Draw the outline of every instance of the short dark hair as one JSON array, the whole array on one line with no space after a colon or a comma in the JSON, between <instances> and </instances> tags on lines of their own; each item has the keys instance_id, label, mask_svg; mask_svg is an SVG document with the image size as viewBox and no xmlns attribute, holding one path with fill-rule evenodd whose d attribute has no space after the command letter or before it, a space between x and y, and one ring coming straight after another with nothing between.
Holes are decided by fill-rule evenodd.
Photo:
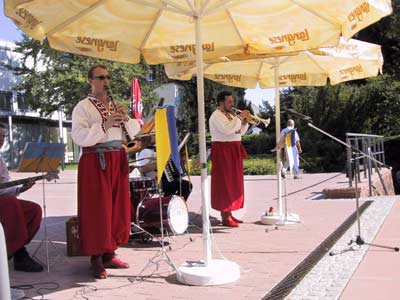
<instances>
[{"instance_id":1,"label":"short dark hair","mask_svg":"<svg viewBox=\"0 0 400 300\"><path fill-rule=\"evenodd\" d=\"M218 105L222 102L224 102L226 97L228 96L232 96L232 93L228 91L222 91L217 95L217 99Z\"/></svg>"},{"instance_id":2,"label":"short dark hair","mask_svg":"<svg viewBox=\"0 0 400 300\"><path fill-rule=\"evenodd\" d=\"M0 121L0 128L7 129L8 129L8 127L5 123L1 123Z\"/></svg>"},{"instance_id":3,"label":"short dark hair","mask_svg":"<svg viewBox=\"0 0 400 300\"><path fill-rule=\"evenodd\" d=\"M89 79L93 79L93 75L94 71L96 68L99 68L107 70L109 69L104 65L98 64L91 66L89 70L88 71L88 77Z\"/></svg>"}]
</instances>

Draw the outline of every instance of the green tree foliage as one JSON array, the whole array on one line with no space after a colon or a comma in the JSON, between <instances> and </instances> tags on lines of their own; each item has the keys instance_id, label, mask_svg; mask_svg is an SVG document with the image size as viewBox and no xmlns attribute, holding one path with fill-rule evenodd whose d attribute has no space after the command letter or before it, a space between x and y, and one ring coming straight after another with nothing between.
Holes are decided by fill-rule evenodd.
<instances>
[{"instance_id":1,"label":"green tree foliage","mask_svg":"<svg viewBox=\"0 0 400 300\"><path fill-rule=\"evenodd\" d=\"M178 130L187 130L193 132L198 132L198 121L197 88L196 78L186 81L171 81L181 86L183 94L180 100L180 107L178 107ZM205 114L207 121L217 106L216 98L218 93L225 90L232 92L237 108L239 103L245 103L244 97L245 89L226 86L217 83L208 79L204 79ZM206 128L208 128L208 121L206 124ZM248 109L248 106L244 107Z\"/></svg>"},{"instance_id":2,"label":"green tree foliage","mask_svg":"<svg viewBox=\"0 0 400 300\"><path fill-rule=\"evenodd\" d=\"M16 51L22 53L22 66L14 70L15 74L23 76L23 82L16 88L25 92L25 96L32 108L39 111L44 116L48 115L59 108L60 106L64 106L66 114L70 114L75 104L86 96L90 89L87 80L87 72L90 67L95 64L103 64L107 67L112 78L111 85L114 98L125 103L128 107L131 91L131 82L133 77L138 77L140 81L143 101L146 110L156 102L156 96L150 92L159 85L159 82L147 82L145 79L148 74L153 73L157 71L157 67L151 67L142 62L136 65L132 65L101 60L88 57L61 52L51 49L46 41L40 43L25 35L22 41L18 43Z\"/></svg>"},{"instance_id":3,"label":"green tree foliage","mask_svg":"<svg viewBox=\"0 0 400 300\"><path fill-rule=\"evenodd\" d=\"M394 75L395 78L400 79L400 60L398 59L400 55L400 47L399 43L400 31L400 0L392 0L393 13L389 16L386 17L379 22L368 27L357 34L356 38L365 41L382 45L382 49L385 61L384 68L385 73L389 75Z\"/></svg>"},{"instance_id":4,"label":"green tree foliage","mask_svg":"<svg viewBox=\"0 0 400 300\"><path fill-rule=\"evenodd\" d=\"M346 132L373 134L388 136L395 135L400 131L400 91L399 81L394 79L393 76L385 75L359 82L342 84L335 86L328 86L320 88L298 88L291 91L291 96L288 102L295 110L312 117L314 125L345 141ZM339 171L343 169L345 160L345 152L344 147L306 125L307 122L295 118L297 127L302 138L303 144L304 156L317 160L319 164L312 164L310 171Z\"/></svg>"},{"instance_id":5,"label":"green tree foliage","mask_svg":"<svg viewBox=\"0 0 400 300\"><path fill-rule=\"evenodd\" d=\"M47 41L40 43L25 35L22 41L18 43L16 51L22 54L22 67L12 69L18 75L23 75L23 81L16 89L25 92L25 96L32 109L40 111L41 115L46 116L57 110L60 106L64 106L67 115L71 114L73 108L77 102L86 96L90 88L87 82L87 71L93 64L103 64L107 67L112 78L111 85L114 98L125 103L128 107L131 91L131 81L133 77L139 77L144 107L144 115L147 116L160 99L152 91L163 83L175 82L167 79L162 65L150 66L143 61L134 65L114 62L61 52L50 48ZM197 113L197 93L196 78L189 81L174 81L183 89L183 95L178 108L178 126L180 131L186 130L197 133L198 124ZM217 93L223 90L230 90L237 101L244 101L244 89L227 87L209 80L205 80L205 108L207 121L216 106L215 99ZM145 79L150 75L155 79L150 82Z\"/></svg>"},{"instance_id":6,"label":"green tree foliage","mask_svg":"<svg viewBox=\"0 0 400 300\"><path fill-rule=\"evenodd\" d=\"M292 108L304 114L312 117L314 125L343 140L345 139L346 132L373 134L388 136L398 135L400 131L400 74L399 70L400 64L398 58L400 54L400 21L399 16L400 0L392 1L394 13L390 16L360 32L355 38L382 45L382 49L384 56L384 75L364 80L358 80L340 84L334 86L293 88L281 93L282 108ZM309 127L305 121L294 118L303 144L303 156L311 163L303 165L308 171L338 171L343 169L345 164L345 151L344 147ZM282 119L290 117L283 113ZM396 157L388 152L388 157Z\"/></svg>"}]
</instances>

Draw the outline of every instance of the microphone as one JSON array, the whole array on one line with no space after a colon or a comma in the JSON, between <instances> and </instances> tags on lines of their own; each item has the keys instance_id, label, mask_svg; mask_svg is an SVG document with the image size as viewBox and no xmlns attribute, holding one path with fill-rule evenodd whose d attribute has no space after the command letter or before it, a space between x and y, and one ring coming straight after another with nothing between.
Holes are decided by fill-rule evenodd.
<instances>
[{"instance_id":1,"label":"microphone","mask_svg":"<svg viewBox=\"0 0 400 300\"><path fill-rule=\"evenodd\" d=\"M302 119L307 121L312 122L312 118L309 116L304 115L295 111L296 110L290 109L286 109L286 111L287 113Z\"/></svg>"}]
</instances>

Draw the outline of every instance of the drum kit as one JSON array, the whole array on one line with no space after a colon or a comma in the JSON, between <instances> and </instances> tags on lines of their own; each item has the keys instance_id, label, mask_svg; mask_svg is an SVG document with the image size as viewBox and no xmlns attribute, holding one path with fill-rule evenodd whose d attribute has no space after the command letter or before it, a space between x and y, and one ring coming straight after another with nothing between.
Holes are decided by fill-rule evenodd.
<instances>
[{"instance_id":1,"label":"drum kit","mask_svg":"<svg viewBox=\"0 0 400 300\"><path fill-rule=\"evenodd\" d=\"M147 157L131 161L130 166L131 171L137 169L136 177L129 177L130 195L132 205L131 216L131 237L135 240L138 236L144 242L151 242L155 235L161 235L163 240L165 233L168 237L170 234L177 235L184 234L187 230L189 224L188 211L186 201L178 195L164 196L161 188L154 177L146 176L142 175L149 171L155 171L156 164L153 157ZM136 143L126 151L130 156L154 144L154 132L155 126L154 119L149 119L144 125L134 139ZM189 134L187 134L181 144L184 145L187 141ZM149 170L145 166L154 166ZM180 145L179 150L183 147ZM147 163L143 164L146 159Z\"/></svg>"},{"instance_id":2,"label":"drum kit","mask_svg":"<svg viewBox=\"0 0 400 300\"><path fill-rule=\"evenodd\" d=\"M183 234L187 231L189 218L187 206L185 200L181 197L177 195L167 196L163 196L159 189L155 179L151 177L144 176L140 177L134 177L129 179L130 183L130 188L132 207L132 237L139 236L143 242L150 242L154 236L164 233L168 236L171 234L175 235L179 235ZM164 232L161 231L163 227Z\"/></svg>"}]
</instances>

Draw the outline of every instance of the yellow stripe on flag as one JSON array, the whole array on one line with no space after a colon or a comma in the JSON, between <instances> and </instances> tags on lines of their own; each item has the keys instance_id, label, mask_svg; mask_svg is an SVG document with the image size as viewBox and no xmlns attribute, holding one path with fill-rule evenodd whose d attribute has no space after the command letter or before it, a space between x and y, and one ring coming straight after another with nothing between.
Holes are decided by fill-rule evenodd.
<instances>
[{"instance_id":1,"label":"yellow stripe on flag","mask_svg":"<svg viewBox=\"0 0 400 300\"><path fill-rule=\"evenodd\" d=\"M188 175L189 176L190 176L191 170L190 162L189 160L188 147L186 142L185 147L185 159L186 167Z\"/></svg>"},{"instance_id":2,"label":"yellow stripe on flag","mask_svg":"<svg viewBox=\"0 0 400 300\"><path fill-rule=\"evenodd\" d=\"M170 157L171 153L169 134L168 128L167 115L167 111L166 107L161 109L157 109L155 115L155 122L156 144L156 149L157 171L157 180L159 184L164 170L167 162Z\"/></svg>"}]
</instances>

